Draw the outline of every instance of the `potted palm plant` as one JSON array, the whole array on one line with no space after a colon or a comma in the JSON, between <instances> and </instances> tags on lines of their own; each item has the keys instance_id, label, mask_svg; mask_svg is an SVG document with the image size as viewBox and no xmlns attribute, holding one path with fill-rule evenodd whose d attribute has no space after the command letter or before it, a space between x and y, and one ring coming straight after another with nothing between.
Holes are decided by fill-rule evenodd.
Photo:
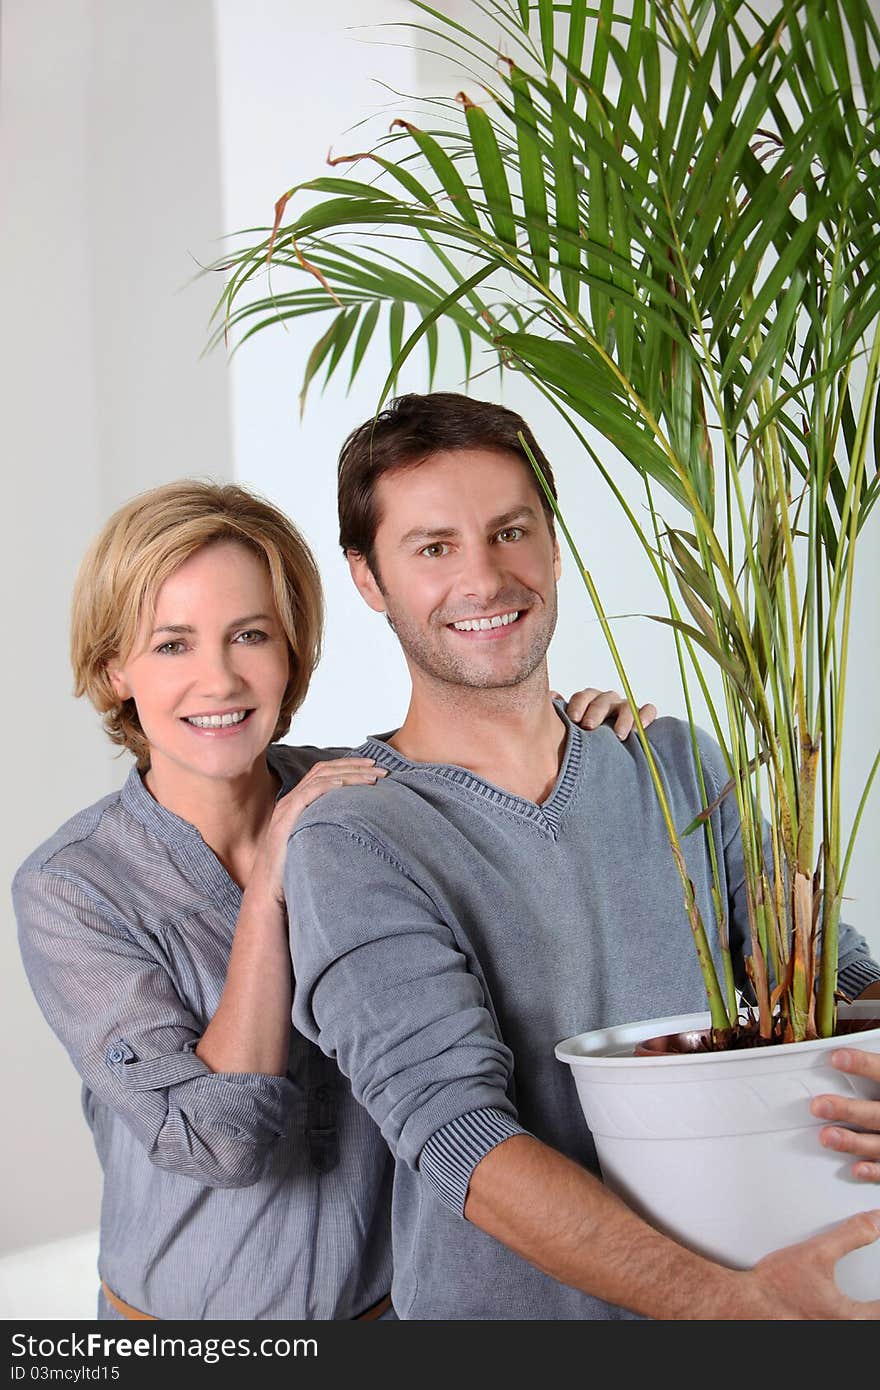
<instances>
[{"instance_id":1,"label":"potted palm plant","mask_svg":"<svg viewBox=\"0 0 880 1390\"><path fill-rule=\"evenodd\" d=\"M568 422L584 453L616 494L655 573L681 678L703 790L691 691L701 690L730 778L721 795L735 799L742 831L751 940L749 1006L736 995L720 891L714 899L721 950L713 956L682 856L682 836L710 833L710 798L691 826L675 826L644 729L638 728L663 810L708 995L709 1015L567 1040L556 1052L571 1064L607 1178L659 1223L710 1254L747 1263L775 1245L868 1205L864 1186L828 1177L835 1160L807 1132L805 1096L833 1087L823 1063L841 1024L837 986L838 926L852 850L880 758L872 754L853 822L843 834L841 765L856 553L880 489L875 452L880 426L880 35L867 0L788 0L762 19L746 0L634 0L623 17L608 0L596 4L474 0L472 29L415 0L429 44L445 36L468 74L458 99L431 102L429 122L400 121L375 148L333 161L345 168L282 195L272 228L228 257L218 332L244 339L281 319L329 313L311 353L302 390L347 359L356 374L386 313L390 392L402 362L422 343L434 364L440 325L458 330L468 372L475 345L529 378ZM742 1206L730 1199L744 1160L732 1150L734 1100L753 1096L759 1072L771 1088L741 1122L756 1170L744 1180L762 1195L757 1233L743 1236ZM634 1060L620 1056L653 1034L690 1032L704 1024L698 1053ZM630 688L602 603L567 520L556 510L634 708ZM851 1257L850 1289L876 1293L880 1276L877 1252ZM631 1164L633 1130L647 1138L658 1182L645 1184ZM730 1085L723 1098L713 1077L708 1119L696 1117L695 1087L713 1065ZM817 1191L792 1200L792 1161L799 1150ZM636 512L620 487L627 468L642 481L646 507ZM759 1139L756 1111L780 1118L787 1139ZM687 1132L698 1157L675 1159L668 1138ZM603 462L591 441L600 435L616 450L617 466ZM858 1042L880 1052L877 1019ZM609 1102L614 1074L624 1078L623 1105ZM684 1213L665 1205L676 1184L686 1197ZM426 269L413 268L413 239ZM648 1074L661 1090L648 1102Z\"/></svg>"}]
</instances>

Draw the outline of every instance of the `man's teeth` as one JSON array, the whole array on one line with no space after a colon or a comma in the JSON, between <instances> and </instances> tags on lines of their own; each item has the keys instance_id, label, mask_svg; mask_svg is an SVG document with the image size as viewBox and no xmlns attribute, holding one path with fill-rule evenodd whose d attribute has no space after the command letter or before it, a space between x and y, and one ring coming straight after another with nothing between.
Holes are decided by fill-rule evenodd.
<instances>
[{"instance_id":1,"label":"man's teeth","mask_svg":"<svg viewBox=\"0 0 880 1390\"><path fill-rule=\"evenodd\" d=\"M206 728L225 727L237 724L243 721L249 712L247 709L221 715L211 715L186 717L186 721L200 728Z\"/></svg>"},{"instance_id":2,"label":"man's teeth","mask_svg":"<svg viewBox=\"0 0 880 1390\"><path fill-rule=\"evenodd\" d=\"M487 630L504 626L516 621L520 615L518 610L508 613L494 616L490 618L481 618L458 621L452 624L456 631L472 631Z\"/></svg>"}]
</instances>

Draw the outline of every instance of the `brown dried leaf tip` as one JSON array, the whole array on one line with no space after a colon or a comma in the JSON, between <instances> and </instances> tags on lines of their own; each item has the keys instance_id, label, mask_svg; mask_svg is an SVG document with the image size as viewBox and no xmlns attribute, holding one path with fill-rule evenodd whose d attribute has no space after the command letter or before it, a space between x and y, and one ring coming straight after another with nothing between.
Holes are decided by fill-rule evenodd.
<instances>
[{"instance_id":1,"label":"brown dried leaf tip","mask_svg":"<svg viewBox=\"0 0 880 1390\"><path fill-rule=\"evenodd\" d=\"M282 217L294 190L290 189L276 201L274 211L274 221L266 256L267 265L270 261L272 256L277 235Z\"/></svg>"}]
</instances>

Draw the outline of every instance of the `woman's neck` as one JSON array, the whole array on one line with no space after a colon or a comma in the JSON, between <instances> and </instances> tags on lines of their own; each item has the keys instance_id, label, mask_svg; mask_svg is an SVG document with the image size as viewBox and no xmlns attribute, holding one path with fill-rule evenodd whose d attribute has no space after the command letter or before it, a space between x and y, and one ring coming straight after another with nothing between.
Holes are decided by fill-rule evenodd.
<instances>
[{"instance_id":1,"label":"woman's neck","mask_svg":"<svg viewBox=\"0 0 880 1390\"><path fill-rule=\"evenodd\" d=\"M196 828L205 842L240 886L246 887L258 843L271 817L279 787L279 780L270 768L264 756L246 773L234 778L196 777L190 774L181 775L179 768L167 767L160 761L154 762L143 778L147 790L164 807Z\"/></svg>"}]
</instances>

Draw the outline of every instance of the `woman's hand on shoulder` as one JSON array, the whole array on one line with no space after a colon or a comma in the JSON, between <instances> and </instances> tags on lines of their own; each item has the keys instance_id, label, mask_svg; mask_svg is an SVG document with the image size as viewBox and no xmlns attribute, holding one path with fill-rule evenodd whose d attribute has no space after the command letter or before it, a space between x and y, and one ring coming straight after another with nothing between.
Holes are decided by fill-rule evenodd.
<instances>
[{"instance_id":1,"label":"woman's hand on shoulder","mask_svg":"<svg viewBox=\"0 0 880 1390\"><path fill-rule=\"evenodd\" d=\"M634 715L626 699L617 691L602 691L595 688L586 688L574 693L566 705L566 713L573 722L588 730L597 728L604 723L612 721L615 734L624 741L635 727ZM639 708L639 716L644 727L648 727L657 717L657 707L647 702ZM556 692L550 692L556 698L563 698Z\"/></svg>"},{"instance_id":2,"label":"woman's hand on shoulder","mask_svg":"<svg viewBox=\"0 0 880 1390\"><path fill-rule=\"evenodd\" d=\"M351 756L316 763L291 790L277 802L256 857L248 885L248 891L252 899L259 895L271 896L279 905L284 905L283 882L285 859L288 840L305 809L326 792L345 785L373 785L387 774L385 770L377 767L373 759Z\"/></svg>"}]
</instances>

